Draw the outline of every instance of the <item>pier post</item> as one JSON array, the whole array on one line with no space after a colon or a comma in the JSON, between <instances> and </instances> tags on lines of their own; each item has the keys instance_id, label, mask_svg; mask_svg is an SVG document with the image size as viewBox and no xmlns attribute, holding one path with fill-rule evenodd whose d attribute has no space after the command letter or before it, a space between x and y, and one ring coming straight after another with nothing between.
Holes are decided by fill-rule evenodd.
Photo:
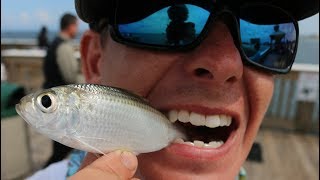
<instances>
[{"instance_id":1,"label":"pier post","mask_svg":"<svg viewBox=\"0 0 320 180\"><path fill-rule=\"evenodd\" d=\"M315 104L314 102L298 101L297 104L297 109L296 113L295 126L296 130L304 132L314 132L317 128L313 122L312 117L313 111Z\"/></svg>"}]
</instances>

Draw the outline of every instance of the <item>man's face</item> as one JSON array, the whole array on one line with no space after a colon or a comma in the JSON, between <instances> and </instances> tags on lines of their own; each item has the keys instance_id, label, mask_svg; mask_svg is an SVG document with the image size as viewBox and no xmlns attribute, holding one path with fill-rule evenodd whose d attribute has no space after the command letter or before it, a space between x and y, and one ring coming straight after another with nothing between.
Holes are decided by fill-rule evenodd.
<instances>
[{"instance_id":1,"label":"man's face","mask_svg":"<svg viewBox=\"0 0 320 180\"><path fill-rule=\"evenodd\" d=\"M71 38L75 38L78 32L78 23L76 20L76 22L70 25L69 28L69 33Z\"/></svg>"},{"instance_id":2,"label":"man's face","mask_svg":"<svg viewBox=\"0 0 320 180\"><path fill-rule=\"evenodd\" d=\"M273 90L273 76L243 65L239 52L235 46L231 35L226 25L221 22L216 22L202 44L192 51L179 53L153 51L129 47L115 42L108 36L104 46L100 45L99 35L93 32L87 32L82 41L82 50L83 69L88 83L96 83L124 88L132 91L148 99L152 106L167 114L170 110L184 110L190 113L194 112L204 116L217 115L226 115L232 117L232 124L229 128L212 129L208 127L206 137L201 137L200 132L196 131L197 127L189 124L188 130L193 131L189 138L193 140L221 136L216 133L224 134L226 140L220 148L202 148L186 144L174 143L160 151L138 155L139 165L137 175L149 179L234 179L248 154L272 96Z\"/></svg>"}]
</instances>

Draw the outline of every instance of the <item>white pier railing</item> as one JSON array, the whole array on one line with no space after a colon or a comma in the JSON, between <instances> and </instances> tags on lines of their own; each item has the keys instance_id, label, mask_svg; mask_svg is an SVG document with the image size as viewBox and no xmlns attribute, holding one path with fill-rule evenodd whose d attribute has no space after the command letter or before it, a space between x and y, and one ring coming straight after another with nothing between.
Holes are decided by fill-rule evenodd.
<instances>
[{"instance_id":1,"label":"white pier railing","mask_svg":"<svg viewBox=\"0 0 320 180\"><path fill-rule=\"evenodd\" d=\"M275 88L273 97L265 118L263 122L263 126L302 131L306 132L319 133L319 65L303 64L294 64L292 70L289 74L276 76L275 83Z\"/></svg>"}]
</instances>

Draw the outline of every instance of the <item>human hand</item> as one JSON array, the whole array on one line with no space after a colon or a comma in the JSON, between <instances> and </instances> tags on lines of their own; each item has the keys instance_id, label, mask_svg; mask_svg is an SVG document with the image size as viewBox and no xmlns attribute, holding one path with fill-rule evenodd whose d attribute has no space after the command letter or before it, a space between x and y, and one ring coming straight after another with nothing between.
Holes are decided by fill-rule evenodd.
<instances>
[{"instance_id":1,"label":"human hand","mask_svg":"<svg viewBox=\"0 0 320 180\"><path fill-rule=\"evenodd\" d=\"M83 180L92 179L97 180L102 179L115 180L134 179L133 177L137 168L138 162L136 156L129 152L119 150L100 157L99 158L94 155L89 153L84 160L78 172L69 178L71 180Z\"/></svg>"}]
</instances>

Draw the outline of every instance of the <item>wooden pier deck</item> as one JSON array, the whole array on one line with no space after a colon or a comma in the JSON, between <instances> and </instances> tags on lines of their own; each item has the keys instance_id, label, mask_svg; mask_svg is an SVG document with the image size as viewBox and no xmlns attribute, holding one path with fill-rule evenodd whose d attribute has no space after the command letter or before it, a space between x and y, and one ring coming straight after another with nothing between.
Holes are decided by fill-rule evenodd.
<instances>
[{"instance_id":1,"label":"wooden pier deck","mask_svg":"<svg viewBox=\"0 0 320 180\"><path fill-rule=\"evenodd\" d=\"M262 128L259 132L255 142L258 142L262 148L262 156L263 160L262 162L248 161L245 162L244 166L247 172L248 178L250 180L319 180L319 136L309 134L295 133L291 131L285 131Z\"/></svg>"}]
</instances>

